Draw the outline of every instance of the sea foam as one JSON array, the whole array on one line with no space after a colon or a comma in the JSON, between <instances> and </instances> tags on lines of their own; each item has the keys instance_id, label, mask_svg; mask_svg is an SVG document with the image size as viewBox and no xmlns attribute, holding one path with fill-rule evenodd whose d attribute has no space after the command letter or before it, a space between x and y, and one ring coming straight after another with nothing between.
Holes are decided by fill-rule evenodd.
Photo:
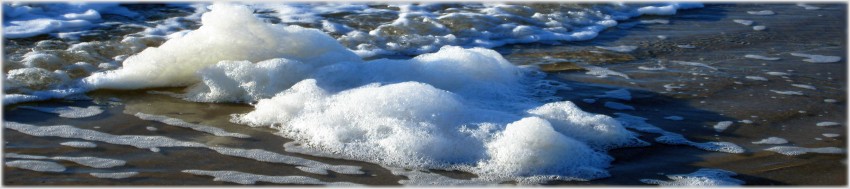
<instances>
[{"instance_id":1,"label":"sea foam","mask_svg":"<svg viewBox=\"0 0 850 189\"><path fill-rule=\"evenodd\" d=\"M359 61L359 57L319 30L302 28L298 26L284 26L267 24L253 16L252 11L242 6L236 6L225 4L215 4L210 7L212 11L202 15L202 26L198 29L176 38L172 38L158 47L152 47L128 58L123 62L123 66L117 70L93 74L83 80L85 86L92 88L133 89L173 86L187 86L198 82L199 78L195 75L198 70L225 60L238 60L257 61L271 59L277 57L283 57L307 63L320 64L349 60Z\"/></svg>"},{"instance_id":2,"label":"sea foam","mask_svg":"<svg viewBox=\"0 0 850 189\"><path fill-rule=\"evenodd\" d=\"M254 111L234 116L232 121L253 126L267 126L280 130L281 134L302 144L304 148L331 154L338 158L352 159L405 168L462 170L473 173L490 182L592 179L609 176L606 169L613 159L604 152L614 148L647 145L612 117L584 112L570 101L550 102L538 98L540 77L536 69L514 66L494 50L448 46L424 49L416 53L435 51L406 60L381 59L365 61L326 34L314 29L268 24L255 17L252 10L244 6L228 4L215 4L202 17L202 26L196 30L172 37L160 46L148 48L126 59L118 70L95 73L83 79L80 85L83 91L103 88L116 89L133 89L175 86L191 86L184 97L189 100L208 102L256 102ZM330 165L262 150L215 147L158 136L114 135L64 126L34 126L6 121L3 126L31 135L79 138L154 150L163 147L198 147L210 149L224 155L248 158L266 162L283 163L306 167L309 172L332 171L349 174L362 174L357 167ZM560 40L591 39L598 32L617 23L611 20L576 29ZM397 28L421 22L406 17L424 12L413 6L400 6L404 14L390 26ZM704 149L739 152L724 143L695 143L676 137L675 142L685 141ZM688 6L671 5L657 9L644 9L632 14L669 14ZM512 27L512 36L536 36L534 28L526 26ZM496 14L510 10L511 6L496 6L486 10ZM624 74L601 68L595 71L601 74L628 77ZM412 28L436 31L441 29L437 24L431 28ZM512 42L538 41L533 37ZM714 68L706 65L690 63L686 65Z\"/></svg>"},{"instance_id":3,"label":"sea foam","mask_svg":"<svg viewBox=\"0 0 850 189\"><path fill-rule=\"evenodd\" d=\"M720 169L713 169L703 168L695 172L687 174L666 175L672 181L665 181L653 179L642 179L639 181L649 184L655 184L667 187L711 187L734 186L739 186L745 183L745 182L731 177L738 175L733 172Z\"/></svg>"}]
</instances>

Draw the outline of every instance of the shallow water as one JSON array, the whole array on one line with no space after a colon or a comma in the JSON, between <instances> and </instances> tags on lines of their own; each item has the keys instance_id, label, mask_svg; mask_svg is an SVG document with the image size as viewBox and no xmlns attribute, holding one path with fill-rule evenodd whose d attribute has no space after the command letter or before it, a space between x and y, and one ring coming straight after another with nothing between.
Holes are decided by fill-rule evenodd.
<instances>
[{"instance_id":1,"label":"shallow water","mask_svg":"<svg viewBox=\"0 0 850 189\"><path fill-rule=\"evenodd\" d=\"M605 185L642 185L641 179L667 180L664 175L693 173L700 168L719 168L737 173L736 178L753 185L846 185L846 154L813 154L787 156L763 150L773 146L750 143L773 136L788 139L791 145L805 147L838 147L846 150L846 10L844 5L817 5L820 10L810 10L791 4L776 5L752 4L707 4L704 8L682 11L672 16L646 16L630 19L606 30L593 40L580 42L536 43L503 46L494 48L513 64L522 65L549 63L573 64L586 69L592 66L617 72L628 77L611 74L603 78L580 71L550 72L546 78L566 83L572 90L561 90L552 95L573 102L584 111L617 117L616 112L648 118L647 122L665 130L681 134L696 142L731 142L744 148L745 153L735 154L707 151L683 145L670 145L654 142L657 135L639 132L639 138L652 144L648 147L618 148L608 152L614 159L607 171L612 176L588 181L554 181L546 184ZM106 184L173 185L186 184L203 185L232 183L212 181L212 177L187 174L181 170L231 170L271 176L301 175L327 182L347 182L371 185L394 185L413 176L399 176L378 164L285 152L283 145L291 140L274 134L277 130L264 127L252 127L231 123L231 115L251 112L254 108L247 104L197 103L147 91L183 92L184 88L160 88L145 90L123 91L100 90L88 93L93 100L72 101L54 100L4 106L4 120L41 126L66 125L118 135L157 135L214 146L264 150L336 165L358 165L365 174L351 175L331 172L327 175L307 173L293 166L222 155L212 150L201 148L161 147L158 152L99 142L95 149L72 148L58 143L78 140L53 137L34 137L8 129L4 129L4 151L22 154L52 156L91 156L126 160L128 165L106 169L94 169L66 162L57 162L69 168L62 173L47 173L4 167L5 185L97 185ZM232 132L246 134L251 138L219 137L152 121L143 121L132 115L137 112L172 117L192 123L217 127ZM104 112L96 116L76 119L62 118L56 115L17 107L22 105L51 107L64 106L87 107L92 105L101 106ZM3 60L18 60L36 42L47 37L4 40L6 52ZM812 64L789 54L800 53L836 56L843 58L839 63ZM128 178L115 180L92 177L88 172L140 172ZM631 100L598 97L606 92L623 88L629 89ZM476 175L459 171L430 171L457 179L471 179ZM746 19L768 27L759 32L731 20ZM618 102L633 106L636 110L612 110L602 105L606 102ZM615 47L620 45L637 46L636 50L629 52L606 51L595 46ZM669 24L641 24L628 27L631 21L666 19ZM733 125L720 133L712 126L721 121L733 121ZM781 58L775 61L744 58L747 53ZM191 13L183 8L165 9L163 11L185 16ZM777 15L754 15L746 13L753 10L773 10ZM816 127L817 122L832 121L845 124L831 127ZM770 90L803 92L801 96L781 95ZM816 90L795 87L790 84L815 85ZM746 76L762 76L768 81L748 80ZM841 133L838 138L823 137L822 133ZM344 15L329 15L330 19L351 17ZM683 120L663 119L670 116L682 116ZM767 72L785 72L787 76L772 75ZM143 5L138 10L158 10ZM676 45L690 45L695 48L681 48ZM583 99L595 99L595 103L586 103ZM836 99L836 103L824 102L824 99ZM366 21L362 28L373 28ZM152 132L147 127L158 128Z\"/></svg>"}]
</instances>

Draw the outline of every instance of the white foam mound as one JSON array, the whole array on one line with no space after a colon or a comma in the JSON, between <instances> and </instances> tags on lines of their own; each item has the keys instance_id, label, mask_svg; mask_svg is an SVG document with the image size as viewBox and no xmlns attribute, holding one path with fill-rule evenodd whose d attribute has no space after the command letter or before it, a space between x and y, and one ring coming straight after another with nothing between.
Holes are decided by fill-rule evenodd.
<instances>
[{"instance_id":1,"label":"white foam mound","mask_svg":"<svg viewBox=\"0 0 850 189\"><path fill-rule=\"evenodd\" d=\"M236 171L220 171L198 170L184 170L180 172L196 175L213 176L215 181L219 181L236 183L246 185L256 184L256 182L265 182L281 184L302 184L323 185L346 186L359 186L359 184L344 182L325 182L314 178L303 176L274 176L260 175Z\"/></svg>"},{"instance_id":2,"label":"white foam mound","mask_svg":"<svg viewBox=\"0 0 850 189\"><path fill-rule=\"evenodd\" d=\"M666 175L671 181L665 181L653 179L642 179L639 181L649 184L656 184L661 186L670 187L707 187L730 186L739 186L746 183L745 182L731 177L737 175L737 174L733 172L720 169L716 169L702 168L695 172L687 174Z\"/></svg>"},{"instance_id":3,"label":"white foam mound","mask_svg":"<svg viewBox=\"0 0 850 189\"><path fill-rule=\"evenodd\" d=\"M841 154L846 152L843 149L835 147L808 148L803 147L789 146L775 146L777 147L772 147L764 150L773 151L784 155L793 156L805 154L809 153L832 154Z\"/></svg>"},{"instance_id":4,"label":"white foam mound","mask_svg":"<svg viewBox=\"0 0 850 189\"><path fill-rule=\"evenodd\" d=\"M632 134L621 127L610 117L583 112L569 102L552 103L521 113L487 109L473 102L480 99L466 99L462 96L423 83L409 82L385 85L369 85L333 94L318 87L314 80L306 80L274 98L259 101L254 112L235 117L235 121L252 125L278 125L284 136L294 139L306 147L333 154L343 158L361 160L394 166L414 168L462 169L496 180L512 179L518 177L550 174L563 177L596 178L607 175L604 170L611 158L586 145L601 149L613 147L636 145L637 141ZM536 135L531 142L519 136ZM523 117L529 117L518 121L512 121Z\"/></svg>"},{"instance_id":5,"label":"white foam mound","mask_svg":"<svg viewBox=\"0 0 850 189\"><path fill-rule=\"evenodd\" d=\"M54 108L48 107L19 106L18 108L21 108L34 110L48 113L52 113L57 114L61 117L68 118L83 118L90 117L101 114L104 111L98 106L90 106L86 108L74 107L70 106L66 107L58 107Z\"/></svg>"},{"instance_id":6,"label":"white foam mound","mask_svg":"<svg viewBox=\"0 0 850 189\"><path fill-rule=\"evenodd\" d=\"M785 144L789 142L786 139L777 137L769 137L755 142L751 142L754 144Z\"/></svg>"},{"instance_id":7,"label":"white foam mound","mask_svg":"<svg viewBox=\"0 0 850 189\"><path fill-rule=\"evenodd\" d=\"M5 164L6 166L11 167L36 171L41 172L62 172L66 170L66 167L63 166L54 162L43 161L33 160L15 160L11 161L7 161Z\"/></svg>"},{"instance_id":8,"label":"white foam mound","mask_svg":"<svg viewBox=\"0 0 850 189\"><path fill-rule=\"evenodd\" d=\"M531 99L531 89L523 84L526 80L519 68L511 64L494 51L474 48L444 47L437 53L421 55L411 60L378 60L360 63L340 63L318 69L309 79L298 82L290 88L270 99L258 100L255 111L234 117L233 121L254 126L272 126L280 130L284 136L294 139L308 148L333 154L338 157L379 163L385 165L409 168L461 169L495 180L509 180L517 178L551 174L558 178L577 177L589 179L605 176L604 168L610 160L605 154L597 151L617 147L639 145L638 140L610 117L583 112L570 102L544 104ZM532 143L546 144L555 141L576 141L553 146L526 146L522 149L512 149L491 145L496 141L523 140L503 137L513 136L509 125L528 125L514 127L546 127L538 131L554 135ZM561 162L562 156L544 152L537 148L572 151L570 163ZM535 152L535 158L548 160L533 162L525 161L522 154L515 154L523 150ZM539 121L516 121L522 118ZM553 172L553 170L572 170L568 172ZM584 159L594 159L591 164Z\"/></svg>"},{"instance_id":9,"label":"white foam mound","mask_svg":"<svg viewBox=\"0 0 850 189\"><path fill-rule=\"evenodd\" d=\"M199 71L199 74L202 78L202 84L198 84L189 89L185 99L192 101L207 102L253 102L261 99L270 98L276 94L290 87L295 83L306 78L310 72L314 69L314 66L296 60L281 58L277 58L253 63L246 61L223 61Z\"/></svg>"},{"instance_id":10,"label":"white foam mound","mask_svg":"<svg viewBox=\"0 0 850 189\"><path fill-rule=\"evenodd\" d=\"M506 129L495 137L493 141L486 144L487 153L491 158L477 166L482 170L478 172L491 176L503 176L508 178L512 177L530 175L580 175L584 177L595 178L607 176L607 172L603 169L613 158L602 153L595 152L583 143L567 137L555 131L550 123L540 118L529 117L507 125Z\"/></svg>"},{"instance_id":11,"label":"white foam mound","mask_svg":"<svg viewBox=\"0 0 850 189\"><path fill-rule=\"evenodd\" d=\"M198 70L225 60L235 60L260 61L280 57L284 57L310 64L325 64L344 60L359 61L359 57L319 30L303 28L299 26L284 26L267 24L256 18L251 10L244 6L225 4L215 4L210 7L212 11L202 15L202 25L199 29L189 32L181 37L173 38L158 47L148 48L141 52L126 59L123 63L123 67L117 70L93 74L82 81L86 86L92 88L133 89L172 86L186 86L196 83L200 80L195 74Z\"/></svg>"}]
</instances>

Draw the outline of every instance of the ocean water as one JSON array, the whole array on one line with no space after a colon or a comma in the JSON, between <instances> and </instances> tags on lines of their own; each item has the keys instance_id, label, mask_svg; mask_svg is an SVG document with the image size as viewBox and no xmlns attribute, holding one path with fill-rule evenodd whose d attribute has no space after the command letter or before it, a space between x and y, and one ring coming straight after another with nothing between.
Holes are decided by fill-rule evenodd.
<instances>
[{"instance_id":1,"label":"ocean water","mask_svg":"<svg viewBox=\"0 0 850 189\"><path fill-rule=\"evenodd\" d=\"M842 177L818 183L787 179L806 171L794 169L776 176L761 168L721 165L717 162L743 160L770 164L785 156L807 154L824 162L798 161L819 166L831 166L830 173L847 175L838 168L846 166L846 142L843 137L812 138L830 133L846 133L846 54L846 25L819 35L815 30L846 21L846 8L833 4L811 5L799 4L751 5L684 3L503 4L487 3L407 4L385 3L218 3L212 4L4 3L4 140L7 160L7 184L37 184L34 180L21 178L50 171L75 177L70 180L47 179L49 184L103 184L131 180L130 184L220 184L224 182L242 184L403 185L600 184L720 185L761 184L846 184ZM110 158L127 162L127 166L80 168L93 163L54 164L63 160ZM659 165L658 158L674 162L654 168L670 173L666 178L640 172L642 166ZM767 146L759 140L778 136L792 146ZM792 25L781 21L798 17L815 23ZM70 157L44 150L59 145ZM688 154L685 159L667 155L674 150ZM209 158L200 162L173 163L199 157ZM654 155L637 154L632 149L659 152ZM785 130L806 130L793 136ZM819 127L825 120L836 124ZM755 155L768 158L743 158Z\"/></svg>"}]
</instances>

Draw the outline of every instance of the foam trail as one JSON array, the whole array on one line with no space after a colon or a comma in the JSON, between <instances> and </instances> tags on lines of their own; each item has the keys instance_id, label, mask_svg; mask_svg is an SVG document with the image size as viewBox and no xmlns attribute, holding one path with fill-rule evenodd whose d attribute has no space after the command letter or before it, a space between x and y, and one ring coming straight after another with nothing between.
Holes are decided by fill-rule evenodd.
<instances>
[{"instance_id":1,"label":"foam trail","mask_svg":"<svg viewBox=\"0 0 850 189\"><path fill-rule=\"evenodd\" d=\"M154 121L160 122L169 125L187 128L194 130L212 134L216 136L222 136L240 138L250 138L250 136L245 134L228 132L220 128L204 125L189 123L182 120L161 115L157 115L147 114L139 112L133 115L143 120Z\"/></svg>"},{"instance_id":2,"label":"foam trail","mask_svg":"<svg viewBox=\"0 0 850 189\"><path fill-rule=\"evenodd\" d=\"M256 182L267 182L281 184L303 184L320 185L341 186L359 186L359 184L344 182L324 182L317 179L304 176L274 176L260 175L235 171L220 171L198 170L184 170L180 172L196 175L214 176L214 181L220 181L236 183L245 185L256 184Z\"/></svg>"},{"instance_id":3,"label":"foam trail","mask_svg":"<svg viewBox=\"0 0 850 189\"><path fill-rule=\"evenodd\" d=\"M67 168L59 164L53 162L33 160L14 160L5 162L5 165L9 167L13 167L22 169L26 169L41 172L63 172Z\"/></svg>"},{"instance_id":4,"label":"foam trail","mask_svg":"<svg viewBox=\"0 0 850 189\"><path fill-rule=\"evenodd\" d=\"M98 106L90 106L86 108L72 107L73 106L63 107L58 107L54 108L46 107L21 106L20 106L17 108L29 109L48 113L52 113L57 114L61 117L68 118L83 118L95 116L102 113L104 111Z\"/></svg>"},{"instance_id":5,"label":"foam trail","mask_svg":"<svg viewBox=\"0 0 850 189\"><path fill-rule=\"evenodd\" d=\"M67 125L47 126L37 126L12 122L3 122L4 127L10 129L26 134L34 136L44 136L81 139L104 142L106 143L132 146L141 149L149 149L163 147L188 147L207 148L216 151L223 155L250 158L260 161L275 163L283 163L329 170L344 174L362 174L358 167L354 166L338 165L331 165L311 160L279 154L263 150L255 149L250 150L221 147L212 147L199 143L182 141L162 136L117 135L108 134L92 130L82 129Z\"/></svg>"},{"instance_id":6,"label":"foam trail","mask_svg":"<svg viewBox=\"0 0 850 189\"><path fill-rule=\"evenodd\" d=\"M112 172L110 173L88 173L91 175L98 178L121 179L128 178L136 175L140 173L138 172Z\"/></svg>"},{"instance_id":7,"label":"foam trail","mask_svg":"<svg viewBox=\"0 0 850 189\"><path fill-rule=\"evenodd\" d=\"M616 119L621 122L624 127L636 130L640 132L652 133L662 135L654 139L658 142L666 144L681 145L686 145L709 151L715 151L729 153L742 153L746 150L739 146L729 142L702 142L702 143L690 141L680 134L667 131L645 122L649 119L624 113L614 113L618 116Z\"/></svg>"},{"instance_id":8,"label":"foam trail","mask_svg":"<svg viewBox=\"0 0 850 189\"><path fill-rule=\"evenodd\" d=\"M745 182L731 177L738 175L733 172L720 169L715 169L703 168L692 173L684 174L666 175L672 181L665 181L653 179L642 179L639 181L649 184L655 184L666 187L710 187L733 186L739 186L746 183Z\"/></svg>"},{"instance_id":9,"label":"foam trail","mask_svg":"<svg viewBox=\"0 0 850 189\"><path fill-rule=\"evenodd\" d=\"M809 153L832 154L839 154L846 153L844 149L833 147L810 148L791 146L777 146L769 148L764 150L770 151L774 151L774 152L789 156L793 156L805 154Z\"/></svg>"},{"instance_id":10,"label":"foam trail","mask_svg":"<svg viewBox=\"0 0 850 189\"><path fill-rule=\"evenodd\" d=\"M44 159L61 160L70 161L82 165L95 168L109 168L119 166L123 166L127 161L113 159L93 157L76 157L58 156L50 157L44 156L26 155L14 153L6 153L5 157L9 158L32 159Z\"/></svg>"}]
</instances>

